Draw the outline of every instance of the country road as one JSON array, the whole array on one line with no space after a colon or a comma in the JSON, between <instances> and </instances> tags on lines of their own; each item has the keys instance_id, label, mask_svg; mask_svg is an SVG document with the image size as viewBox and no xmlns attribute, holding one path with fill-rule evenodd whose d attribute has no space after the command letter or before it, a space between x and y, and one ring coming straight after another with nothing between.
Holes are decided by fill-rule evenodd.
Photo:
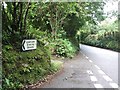
<instances>
[{"instance_id":1,"label":"country road","mask_svg":"<svg viewBox=\"0 0 120 90\"><path fill-rule=\"evenodd\" d=\"M93 47L84 45L81 45L80 48L81 49L78 55L72 59L67 61L64 61L64 69L62 73L53 78L50 82L45 84L42 88L118 88L118 82L117 84L118 74L118 57L116 52L111 51L103 49Z\"/></svg>"},{"instance_id":2,"label":"country road","mask_svg":"<svg viewBox=\"0 0 120 90\"><path fill-rule=\"evenodd\" d=\"M85 45L81 45L81 52L82 52L97 65L108 75L117 83L118 81L118 52L116 52L104 49L93 47Z\"/></svg>"}]
</instances>

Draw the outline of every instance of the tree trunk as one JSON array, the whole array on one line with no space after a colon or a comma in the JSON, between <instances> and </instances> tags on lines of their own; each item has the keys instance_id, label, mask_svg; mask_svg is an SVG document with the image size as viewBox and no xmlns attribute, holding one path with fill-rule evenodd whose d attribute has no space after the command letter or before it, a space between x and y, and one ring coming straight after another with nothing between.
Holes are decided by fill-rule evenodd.
<instances>
[{"instance_id":1,"label":"tree trunk","mask_svg":"<svg viewBox=\"0 0 120 90\"><path fill-rule=\"evenodd\" d=\"M23 29L24 31L22 32L26 33L26 21L29 9L31 4L30 5L30 0L28 3L28 6L25 13L24 20L24 25Z\"/></svg>"},{"instance_id":2,"label":"tree trunk","mask_svg":"<svg viewBox=\"0 0 120 90\"><path fill-rule=\"evenodd\" d=\"M24 3L20 2L20 6L19 15L18 25L20 33L22 32L22 16L23 12L22 14L23 8L23 4Z\"/></svg>"}]
</instances>

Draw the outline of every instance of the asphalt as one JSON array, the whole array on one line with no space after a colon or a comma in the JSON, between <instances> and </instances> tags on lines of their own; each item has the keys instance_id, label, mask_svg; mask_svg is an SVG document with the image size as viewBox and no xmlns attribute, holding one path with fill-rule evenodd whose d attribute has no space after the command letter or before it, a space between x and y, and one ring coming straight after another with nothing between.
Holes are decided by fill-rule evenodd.
<instances>
[{"instance_id":1,"label":"asphalt","mask_svg":"<svg viewBox=\"0 0 120 90\"><path fill-rule=\"evenodd\" d=\"M64 62L64 69L62 73L55 77L48 83L47 83L41 88L116 88L118 87L116 82L114 82L114 80L109 77L107 73L106 75L106 72L102 71L102 69L98 66L93 61L89 59L89 57L84 54L83 50L81 50L78 55L74 58L70 60Z\"/></svg>"},{"instance_id":2,"label":"asphalt","mask_svg":"<svg viewBox=\"0 0 120 90\"><path fill-rule=\"evenodd\" d=\"M97 65L109 76L114 80L114 82L118 83L118 52L113 51L105 49L103 49L95 47L85 45L81 45L81 50L85 55L89 57L89 59L90 59Z\"/></svg>"}]
</instances>

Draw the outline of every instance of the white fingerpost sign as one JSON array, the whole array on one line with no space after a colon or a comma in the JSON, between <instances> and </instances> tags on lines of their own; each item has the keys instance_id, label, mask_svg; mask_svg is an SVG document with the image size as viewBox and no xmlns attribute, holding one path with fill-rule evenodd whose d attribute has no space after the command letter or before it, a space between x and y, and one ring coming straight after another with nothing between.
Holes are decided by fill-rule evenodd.
<instances>
[{"instance_id":1,"label":"white fingerpost sign","mask_svg":"<svg viewBox=\"0 0 120 90\"><path fill-rule=\"evenodd\" d=\"M23 51L36 49L37 47L37 40L33 39L25 39L27 40L23 40L22 43L22 49Z\"/></svg>"}]
</instances>

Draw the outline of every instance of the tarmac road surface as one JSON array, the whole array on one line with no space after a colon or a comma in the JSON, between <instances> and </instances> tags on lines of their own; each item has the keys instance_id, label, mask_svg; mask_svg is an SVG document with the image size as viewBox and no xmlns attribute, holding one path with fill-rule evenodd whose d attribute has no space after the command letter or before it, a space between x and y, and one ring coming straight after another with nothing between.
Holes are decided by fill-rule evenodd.
<instances>
[{"instance_id":1,"label":"tarmac road surface","mask_svg":"<svg viewBox=\"0 0 120 90\"><path fill-rule=\"evenodd\" d=\"M115 52L98 48L93 47L84 45L81 45L81 49L79 54L77 56L70 60L66 61L64 59L64 71L59 75L53 78L50 82L45 84L42 88L118 88L117 78L118 76L118 60L117 52Z\"/></svg>"}]
</instances>

